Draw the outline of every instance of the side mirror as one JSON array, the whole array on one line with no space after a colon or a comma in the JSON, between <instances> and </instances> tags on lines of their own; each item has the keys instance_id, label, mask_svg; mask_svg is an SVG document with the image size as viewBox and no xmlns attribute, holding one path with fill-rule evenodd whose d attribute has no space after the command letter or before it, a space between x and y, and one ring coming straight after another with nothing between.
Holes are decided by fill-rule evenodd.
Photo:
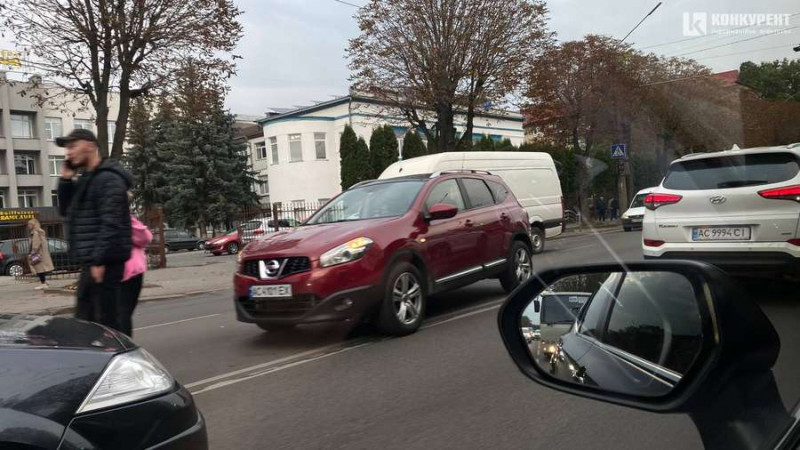
<instances>
[{"instance_id":1,"label":"side mirror","mask_svg":"<svg viewBox=\"0 0 800 450\"><path fill-rule=\"evenodd\" d=\"M431 206L428 210L428 218L431 220L438 220L451 218L455 216L458 212L457 208L451 205L440 203L438 203Z\"/></svg>"},{"instance_id":2,"label":"side mirror","mask_svg":"<svg viewBox=\"0 0 800 450\"><path fill-rule=\"evenodd\" d=\"M567 393L656 412L692 412L698 405L714 403L727 382L748 373L769 372L778 356L780 344L773 326L757 305L744 296L734 280L715 266L693 261L658 261L573 267L545 271L532 278L509 298L499 312L499 327L506 348L521 371L535 382ZM538 331L534 339L529 329Z\"/></svg>"}]
</instances>

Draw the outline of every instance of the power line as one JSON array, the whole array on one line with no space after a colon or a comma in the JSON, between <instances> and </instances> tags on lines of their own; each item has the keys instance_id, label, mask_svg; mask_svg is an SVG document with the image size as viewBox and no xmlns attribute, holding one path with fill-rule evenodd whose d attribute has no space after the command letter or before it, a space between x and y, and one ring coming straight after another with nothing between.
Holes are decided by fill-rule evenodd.
<instances>
[{"instance_id":1,"label":"power line","mask_svg":"<svg viewBox=\"0 0 800 450\"><path fill-rule=\"evenodd\" d=\"M640 20L634 28L630 30L620 42L624 42L643 22L659 8L662 4L662 2L659 2L653 9Z\"/></svg>"},{"instance_id":2,"label":"power line","mask_svg":"<svg viewBox=\"0 0 800 450\"><path fill-rule=\"evenodd\" d=\"M358 8L361 8L362 6L347 2L348 1L340 0L333 0L336 2L346 5Z\"/></svg>"},{"instance_id":3,"label":"power line","mask_svg":"<svg viewBox=\"0 0 800 450\"><path fill-rule=\"evenodd\" d=\"M728 37L730 32L734 31L754 27L760 24L753 24L739 27L728 30L722 30L704 35L685 38L679 40L671 41L643 47L639 50L643 50L660 47L672 44L706 38L714 36L721 36ZM800 12L789 15L788 17L792 17L800 15Z\"/></svg>"},{"instance_id":4,"label":"power line","mask_svg":"<svg viewBox=\"0 0 800 450\"><path fill-rule=\"evenodd\" d=\"M788 47L785 45L776 46L772 47L762 48L746 51L739 52L720 55L716 55L703 57L700 57L701 60L718 58L728 56L732 56L750 53L778 49L785 49Z\"/></svg>"},{"instance_id":5,"label":"power line","mask_svg":"<svg viewBox=\"0 0 800 450\"><path fill-rule=\"evenodd\" d=\"M800 26L794 26L777 30L773 32L749 38L737 40L731 42L702 49L689 52L683 53L676 55L671 56L674 57L680 57L710 50L718 48L725 47L739 43L744 42L750 41L785 32L786 31L798 28L800 28Z\"/></svg>"}]
</instances>

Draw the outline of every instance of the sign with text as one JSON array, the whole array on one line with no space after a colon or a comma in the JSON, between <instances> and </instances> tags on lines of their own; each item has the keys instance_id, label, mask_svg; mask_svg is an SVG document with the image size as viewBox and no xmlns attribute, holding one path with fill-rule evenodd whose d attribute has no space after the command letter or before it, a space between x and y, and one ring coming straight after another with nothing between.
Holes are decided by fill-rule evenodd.
<instances>
[{"instance_id":1,"label":"sign with text","mask_svg":"<svg viewBox=\"0 0 800 450\"><path fill-rule=\"evenodd\" d=\"M13 222L26 221L35 218L36 214L35 210L9 209L0 209L0 223L5 222Z\"/></svg>"}]
</instances>

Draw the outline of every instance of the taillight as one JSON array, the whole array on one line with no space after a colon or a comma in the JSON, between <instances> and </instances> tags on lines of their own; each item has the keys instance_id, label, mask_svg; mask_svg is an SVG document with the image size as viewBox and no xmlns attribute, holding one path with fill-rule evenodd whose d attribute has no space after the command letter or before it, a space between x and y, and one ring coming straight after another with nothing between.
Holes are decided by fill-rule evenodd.
<instances>
[{"instance_id":1,"label":"taillight","mask_svg":"<svg viewBox=\"0 0 800 450\"><path fill-rule=\"evenodd\" d=\"M673 194L651 193L646 196L644 202L645 207L650 210L654 210L660 207L677 203L682 199L682 196Z\"/></svg>"},{"instance_id":2,"label":"taillight","mask_svg":"<svg viewBox=\"0 0 800 450\"><path fill-rule=\"evenodd\" d=\"M796 238L795 239L791 239L786 242L790 244L792 245L799 246L800 246L800 239ZM1 257L0 259L2 259Z\"/></svg>"},{"instance_id":3,"label":"taillight","mask_svg":"<svg viewBox=\"0 0 800 450\"><path fill-rule=\"evenodd\" d=\"M771 189L760 191L757 193L761 196L768 199L773 199L792 200L800 203L800 185L786 187Z\"/></svg>"},{"instance_id":4,"label":"taillight","mask_svg":"<svg viewBox=\"0 0 800 450\"><path fill-rule=\"evenodd\" d=\"M3 252L0 252L0 261L3 261L5 258L5 256Z\"/></svg>"},{"instance_id":5,"label":"taillight","mask_svg":"<svg viewBox=\"0 0 800 450\"><path fill-rule=\"evenodd\" d=\"M643 239L643 242L645 246L652 247L658 247L662 246L665 242L666 241L659 240Z\"/></svg>"}]
</instances>

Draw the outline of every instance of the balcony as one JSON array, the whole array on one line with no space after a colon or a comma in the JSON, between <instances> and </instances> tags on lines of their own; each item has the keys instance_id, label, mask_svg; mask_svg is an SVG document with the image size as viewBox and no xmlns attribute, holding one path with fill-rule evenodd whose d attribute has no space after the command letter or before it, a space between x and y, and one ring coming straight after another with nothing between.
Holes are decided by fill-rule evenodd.
<instances>
[{"instance_id":1,"label":"balcony","mask_svg":"<svg viewBox=\"0 0 800 450\"><path fill-rule=\"evenodd\" d=\"M13 138L13 146L15 151L31 150L41 151L41 142L39 138Z\"/></svg>"},{"instance_id":2,"label":"balcony","mask_svg":"<svg viewBox=\"0 0 800 450\"><path fill-rule=\"evenodd\" d=\"M18 187L42 187L44 184L44 180L43 175L39 174L32 175L16 175L17 183Z\"/></svg>"}]
</instances>

